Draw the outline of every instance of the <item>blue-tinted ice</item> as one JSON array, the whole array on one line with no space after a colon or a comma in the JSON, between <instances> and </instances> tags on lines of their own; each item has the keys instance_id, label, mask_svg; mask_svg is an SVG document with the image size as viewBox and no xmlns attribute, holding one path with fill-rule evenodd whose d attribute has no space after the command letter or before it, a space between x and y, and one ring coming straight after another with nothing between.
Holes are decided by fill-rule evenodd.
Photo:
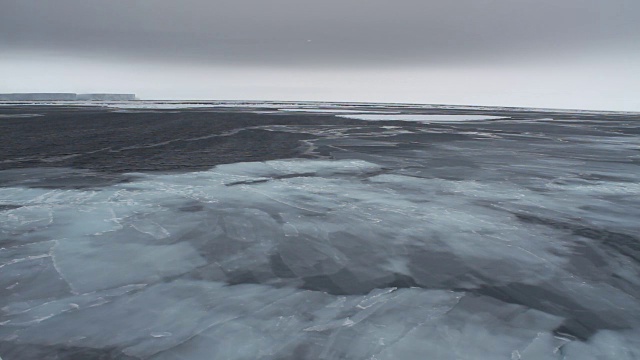
<instances>
[{"instance_id":1,"label":"blue-tinted ice","mask_svg":"<svg viewBox=\"0 0 640 360\"><path fill-rule=\"evenodd\" d=\"M633 123L611 123L612 130L573 124L575 132L557 139L544 132L509 132L515 121L487 119L483 129L454 128L435 130L424 124L394 126L367 122L360 127L318 126L272 126L269 130L319 135L305 144L307 158L226 164L204 171L171 174L131 173L132 181L73 188L41 187L40 179L60 175L61 169L13 169L0 172L7 184L0 188L0 355L5 360L40 358L56 353L63 359L79 353L85 358L168 359L638 359L640 347L640 137L616 133L615 127L639 127ZM431 132L465 137L421 144L419 135ZM92 171L64 169L68 174L101 177ZM546 118L541 123L565 126Z\"/></svg>"}]
</instances>

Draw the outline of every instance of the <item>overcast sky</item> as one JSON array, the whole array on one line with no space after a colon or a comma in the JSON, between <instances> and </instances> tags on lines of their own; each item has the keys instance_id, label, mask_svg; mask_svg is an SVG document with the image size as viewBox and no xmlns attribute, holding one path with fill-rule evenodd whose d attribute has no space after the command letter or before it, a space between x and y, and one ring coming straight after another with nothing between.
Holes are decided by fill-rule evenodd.
<instances>
[{"instance_id":1,"label":"overcast sky","mask_svg":"<svg viewBox=\"0 0 640 360\"><path fill-rule=\"evenodd\" d=\"M93 91L137 92L140 98L364 101L529 106L640 111L640 0L339 0L312 1L300 0L100 0L0 0L0 92Z\"/></svg>"}]
</instances>

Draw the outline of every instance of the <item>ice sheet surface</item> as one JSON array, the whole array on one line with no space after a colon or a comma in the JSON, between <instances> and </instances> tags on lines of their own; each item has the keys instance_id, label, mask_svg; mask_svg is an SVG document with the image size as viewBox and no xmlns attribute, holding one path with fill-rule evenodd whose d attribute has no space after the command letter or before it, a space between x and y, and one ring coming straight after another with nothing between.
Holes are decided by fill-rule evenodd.
<instances>
[{"instance_id":1,"label":"ice sheet surface","mask_svg":"<svg viewBox=\"0 0 640 360\"><path fill-rule=\"evenodd\" d=\"M297 156L274 160L220 164L206 170L171 172L110 172L105 168L17 167L0 171L0 356L4 359L484 359L637 359L640 355L640 188L638 118L556 118L502 114L465 114L465 121L433 125L402 121L395 124L327 118L302 124L299 115L282 115L282 123L253 123L200 140L182 137L179 128L165 128L177 139L151 139L145 144L121 146L130 154L158 149L170 154L195 154L210 146L222 146L222 139L259 128L264 141L301 135ZM139 114L114 114L130 119L122 124L131 131ZM205 112L200 115L214 122L219 113ZM449 118L457 114L405 114ZM16 166L35 160L12 158ZM54 121L48 112L41 121Z\"/></svg>"}]
</instances>

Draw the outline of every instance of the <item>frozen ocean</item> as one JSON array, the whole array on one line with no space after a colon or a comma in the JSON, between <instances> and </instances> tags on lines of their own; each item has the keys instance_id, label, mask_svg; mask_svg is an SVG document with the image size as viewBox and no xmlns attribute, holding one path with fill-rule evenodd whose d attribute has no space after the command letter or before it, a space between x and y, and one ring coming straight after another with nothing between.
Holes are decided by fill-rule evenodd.
<instances>
[{"instance_id":1,"label":"frozen ocean","mask_svg":"<svg viewBox=\"0 0 640 360\"><path fill-rule=\"evenodd\" d=\"M640 114L507 108L333 103L200 102L5 103L0 106L0 359L5 360L100 359L367 359L372 360L453 359L640 359Z\"/></svg>"}]
</instances>

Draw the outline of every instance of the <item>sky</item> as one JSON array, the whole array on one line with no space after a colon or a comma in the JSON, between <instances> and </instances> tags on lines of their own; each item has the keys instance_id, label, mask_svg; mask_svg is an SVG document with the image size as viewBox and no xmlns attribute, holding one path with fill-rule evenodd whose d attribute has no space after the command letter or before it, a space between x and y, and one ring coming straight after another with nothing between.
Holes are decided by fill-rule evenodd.
<instances>
[{"instance_id":1,"label":"sky","mask_svg":"<svg viewBox=\"0 0 640 360\"><path fill-rule=\"evenodd\" d=\"M640 0L332 0L318 1L296 0L98 0L0 0L0 92L133 92L143 99L281 100L349 101L512 106L640 111Z\"/></svg>"}]
</instances>

